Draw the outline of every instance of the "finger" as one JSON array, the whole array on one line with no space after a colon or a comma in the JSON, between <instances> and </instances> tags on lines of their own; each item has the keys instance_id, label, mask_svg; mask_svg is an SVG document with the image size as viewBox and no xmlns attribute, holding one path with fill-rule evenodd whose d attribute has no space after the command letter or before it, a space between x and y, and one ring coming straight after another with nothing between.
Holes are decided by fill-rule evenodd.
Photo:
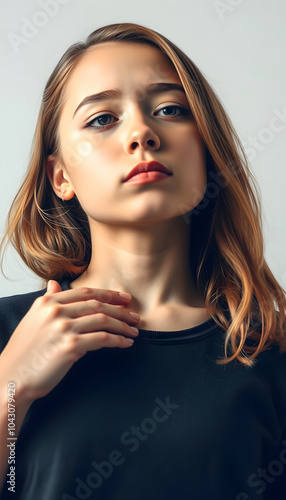
<instances>
[{"instance_id":1,"label":"finger","mask_svg":"<svg viewBox=\"0 0 286 500\"><path fill-rule=\"evenodd\" d=\"M62 316L72 318L78 318L84 316L95 315L93 314L103 313L112 317L128 323L135 324L140 322L140 316L132 311L112 305L103 303L98 301L94 299L84 301L65 305L62 306L62 309L59 315Z\"/></svg>"},{"instance_id":2,"label":"finger","mask_svg":"<svg viewBox=\"0 0 286 500\"><path fill-rule=\"evenodd\" d=\"M130 336L138 335L138 329L130 325L125 322L104 314L105 313L99 313L94 315L85 316L72 320L69 325L69 328L72 332L80 334L91 333L97 331L105 331L109 333L113 333Z\"/></svg>"},{"instance_id":3,"label":"finger","mask_svg":"<svg viewBox=\"0 0 286 500\"><path fill-rule=\"evenodd\" d=\"M131 299L131 295L125 292L121 292L112 290L83 287L77 288L68 290L57 293L57 302L64 304L72 303L80 301L84 301L94 299L104 303L107 303L115 305L123 305L129 303Z\"/></svg>"},{"instance_id":4,"label":"finger","mask_svg":"<svg viewBox=\"0 0 286 500\"><path fill-rule=\"evenodd\" d=\"M47 286L47 291L45 295L50 294L57 293L62 291L62 289L58 282L54 280L49 280Z\"/></svg>"},{"instance_id":5,"label":"finger","mask_svg":"<svg viewBox=\"0 0 286 500\"><path fill-rule=\"evenodd\" d=\"M78 350L83 353L100 349L104 347L110 348L114 347L123 348L132 347L134 340L117 334L109 333L105 331L99 331L91 333L78 336Z\"/></svg>"}]
</instances>

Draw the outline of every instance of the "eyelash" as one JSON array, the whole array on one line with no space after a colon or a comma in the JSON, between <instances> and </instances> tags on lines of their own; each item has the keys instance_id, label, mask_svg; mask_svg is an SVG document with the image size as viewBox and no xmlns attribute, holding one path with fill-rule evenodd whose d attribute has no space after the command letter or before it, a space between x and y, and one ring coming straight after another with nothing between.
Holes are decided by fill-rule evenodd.
<instances>
[{"instance_id":1,"label":"eyelash","mask_svg":"<svg viewBox=\"0 0 286 500\"><path fill-rule=\"evenodd\" d=\"M110 113L104 113L94 118L85 125L84 128L89 128L95 130L102 130L117 122L118 120ZM173 108L180 111L180 113L175 115L169 114L171 115L166 115L164 116L175 117L187 115L191 112L181 106L175 105L168 105L159 109L156 113L166 109ZM91 125L95 122L95 121L101 119L99 118L110 116L115 119L115 121L106 125L98 126Z\"/></svg>"}]
</instances>

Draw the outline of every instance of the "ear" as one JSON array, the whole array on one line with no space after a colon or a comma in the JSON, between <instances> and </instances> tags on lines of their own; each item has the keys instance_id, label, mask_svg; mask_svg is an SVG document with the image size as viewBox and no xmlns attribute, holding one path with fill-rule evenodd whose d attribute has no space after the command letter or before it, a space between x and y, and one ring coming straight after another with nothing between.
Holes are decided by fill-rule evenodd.
<instances>
[{"instance_id":1,"label":"ear","mask_svg":"<svg viewBox=\"0 0 286 500\"><path fill-rule=\"evenodd\" d=\"M56 195L64 201L66 200L70 200L75 194L74 190L64 167L61 161L55 157L50 154L47 159L46 168L47 174L52 187Z\"/></svg>"}]
</instances>

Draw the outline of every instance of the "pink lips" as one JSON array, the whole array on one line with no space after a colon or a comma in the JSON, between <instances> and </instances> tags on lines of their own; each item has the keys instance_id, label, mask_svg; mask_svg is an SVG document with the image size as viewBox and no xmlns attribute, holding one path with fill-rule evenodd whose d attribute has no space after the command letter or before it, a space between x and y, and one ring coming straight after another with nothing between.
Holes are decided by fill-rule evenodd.
<instances>
[{"instance_id":1,"label":"pink lips","mask_svg":"<svg viewBox=\"0 0 286 500\"><path fill-rule=\"evenodd\" d=\"M123 182L128 182L134 184L138 184L154 182L160 181L166 179L167 176L171 176L172 174L166 167L158 162L154 161L148 162L142 162L135 166L129 173L126 177Z\"/></svg>"}]
</instances>

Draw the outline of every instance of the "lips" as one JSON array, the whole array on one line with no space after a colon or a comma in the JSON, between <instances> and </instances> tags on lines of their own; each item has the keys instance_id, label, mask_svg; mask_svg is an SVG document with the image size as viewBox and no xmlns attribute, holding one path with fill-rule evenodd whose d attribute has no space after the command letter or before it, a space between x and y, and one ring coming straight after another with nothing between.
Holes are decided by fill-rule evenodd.
<instances>
[{"instance_id":1,"label":"lips","mask_svg":"<svg viewBox=\"0 0 286 500\"><path fill-rule=\"evenodd\" d=\"M137 165L130 171L126 177L123 182L126 182L133 177L141 173L148 172L160 172L167 175L172 175L172 173L165 166L158 162L154 161L149 161L151 162L142 162Z\"/></svg>"}]
</instances>

